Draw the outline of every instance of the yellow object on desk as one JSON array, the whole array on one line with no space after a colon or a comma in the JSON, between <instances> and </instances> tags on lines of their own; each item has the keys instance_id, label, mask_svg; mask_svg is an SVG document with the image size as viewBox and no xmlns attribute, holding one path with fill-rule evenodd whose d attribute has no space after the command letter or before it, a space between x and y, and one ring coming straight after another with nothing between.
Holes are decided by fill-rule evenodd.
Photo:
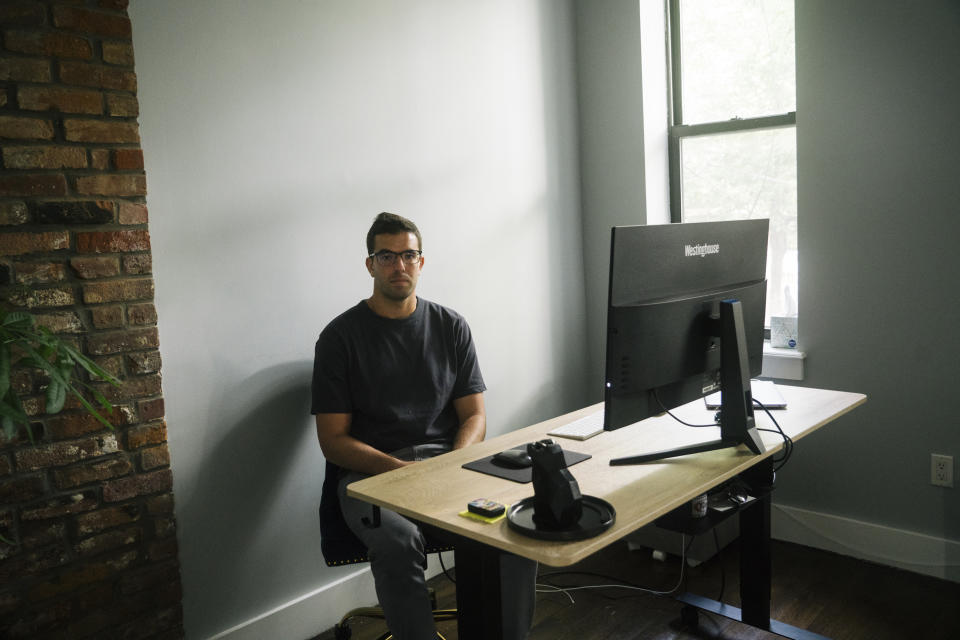
<instances>
[{"instance_id":1,"label":"yellow object on desk","mask_svg":"<svg viewBox=\"0 0 960 640\"><path fill-rule=\"evenodd\" d=\"M465 518L478 521L487 524L493 524L506 517L506 511L494 517L488 517L465 510L459 513L459 515Z\"/></svg>"}]
</instances>

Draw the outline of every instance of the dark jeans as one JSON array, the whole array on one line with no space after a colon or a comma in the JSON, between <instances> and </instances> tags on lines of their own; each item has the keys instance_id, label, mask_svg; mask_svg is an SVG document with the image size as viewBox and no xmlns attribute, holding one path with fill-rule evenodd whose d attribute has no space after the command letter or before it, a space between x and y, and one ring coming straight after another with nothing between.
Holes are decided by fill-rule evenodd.
<instances>
[{"instance_id":1,"label":"dark jeans","mask_svg":"<svg viewBox=\"0 0 960 640\"><path fill-rule=\"evenodd\" d=\"M397 640L433 640L436 634L424 573L427 566L423 533L420 526L392 511L381 509L380 527L371 527L364 524L362 519L371 520L371 504L345 496L347 484L369 476L356 472L348 472L340 480L338 489L341 509L348 525L367 547L379 602L384 611L388 627ZM501 556L501 603L504 621L504 640L522 640L526 638L533 619L537 562L506 553ZM393 452L394 456L404 460L420 460L442 454L449 449L441 445L421 445Z\"/></svg>"}]
</instances>

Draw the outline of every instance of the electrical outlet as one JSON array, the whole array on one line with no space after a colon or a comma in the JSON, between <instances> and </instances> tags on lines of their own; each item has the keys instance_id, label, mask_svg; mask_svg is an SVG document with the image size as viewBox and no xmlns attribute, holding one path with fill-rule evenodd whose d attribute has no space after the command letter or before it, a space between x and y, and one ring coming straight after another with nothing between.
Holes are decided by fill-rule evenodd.
<instances>
[{"instance_id":1,"label":"electrical outlet","mask_svg":"<svg viewBox=\"0 0 960 640\"><path fill-rule=\"evenodd\" d=\"M952 488L953 486L953 457L947 455L931 454L931 485Z\"/></svg>"}]
</instances>

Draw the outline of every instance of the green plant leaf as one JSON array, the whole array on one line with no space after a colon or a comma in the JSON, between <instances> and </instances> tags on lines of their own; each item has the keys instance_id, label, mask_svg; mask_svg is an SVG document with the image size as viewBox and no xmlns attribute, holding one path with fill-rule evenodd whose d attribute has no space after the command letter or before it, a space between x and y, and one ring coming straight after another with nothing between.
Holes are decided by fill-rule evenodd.
<instances>
[{"instance_id":1,"label":"green plant leaf","mask_svg":"<svg viewBox=\"0 0 960 640\"><path fill-rule=\"evenodd\" d=\"M88 412L91 415L107 428L114 429L113 425L100 415L96 410L77 389L71 387L71 391L78 399L82 405ZM111 411L112 413L112 407L110 407Z\"/></svg>"},{"instance_id":2,"label":"green plant leaf","mask_svg":"<svg viewBox=\"0 0 960 640\"><path fill-rule=\"evenodd\" d=\"M63 344L62 348L71 358L92 376L107 382L116 387L120 387L120 381L89 358L67 344Z\"/></svg>"},{"instance_id":3,"label":"green plant leaf","mask_svg":"<svg viewBox=\"0 0 960 640\"><path fill-rule=\"evenodd\" d=\"M67 387L57 380L52 379L46 390L46 404L45 408L47 413L55 414L60 412L64 405L66 397Z\"/></svg>"},{"instance_id":4,"label":"green plant leaf","mask_svg":"<svg viewBox=\"0 0 960 640\"><path fill-rule=\"evenodd\" d=\"M34 318L30 313L24 312L4 312L0 311L0 325L9 327L19 325L28 328L32 328L34 325Z\"/></svg>"},{"instance_id":5,"label":"green plant leaf","mask_svg":"<svg viewBox=\"0 0 960 640\"><path fill-rule=\"evenodd\" d=\"M112 414L113 412L113 403L109 400L94 386L85 382L78 381L83 388L88 391L102 408L106 410L107 413ZM72 389L75 393L79 392L75 384ZM114 386L119 387L119 384Z\"/></svg>"},{"instance_id":6,"label":"green plant leaf","mask_svg":"<svg viewBox=\"0 0 960 640\"><path fill-rule=\"evenodd\" d=\"M63 376L60 370L38 351L27 343L18 343L30 357L34 365L46 371L52 378L57 380L64 385L69 385L69 380Z\"/></svg>"},{"instance_id":7,"label":"green plant leaf","mask_svg":"<svg viewBox=\"0 0 960 640\"><path fill-rule=\"evenodd\" d=\"M113 413L113 406L99 391L78 377L77 364L88 373L92 379L98 379L117 387L121 385L120 381L47 328L36 323L33 315L28 312L10 312L0 308L0 384L3 391L0 395L0 417L4 433L15 435L16 423L24 423L32 443L33 437L28 416L24 412L19 398L10 387L10 375L11 345L15 345L17 351L21 351L26 355L18 358L17 366L40 368L50 378L46 390L46 409L48 413L56 413L63 409L67 395L72 392L86 410L107 428L114 428L94 407L80 391L78 386L87 388L98 403L109 413Z\"/></svg>"},{"instance_id":8,"label":"green plant leaf","mask_svg":"<svg viewBox=\"0 0 960 640\"><path fill-rule=\"evenodd\" d=\"M108 413L112 414L113 410L113 404L101 393L95 388L91 387L90 390L94 397L97 401Z\"/></svg>"}]
</instances>

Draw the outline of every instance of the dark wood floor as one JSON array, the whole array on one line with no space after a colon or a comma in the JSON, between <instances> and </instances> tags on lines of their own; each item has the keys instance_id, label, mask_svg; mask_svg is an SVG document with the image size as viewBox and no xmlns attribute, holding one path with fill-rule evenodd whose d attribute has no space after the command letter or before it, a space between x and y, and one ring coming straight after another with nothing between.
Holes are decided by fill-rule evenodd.
<instances>
[{"instance_id":1,"label":"dark wood floor","mask_svg":"<svg viewBox=\"0 0 960 640\"><path fill-rule=\"evenodd\" d=\"M960 585L784 542L773 542L772 614L775 619L839 640L960 639ZM680 624L681 604L671 598L618 589L593 589L570 592L573 602L563 593L538 593L536 617L529 640L643 640L766 639L779 637L712 614L700 613L697 627ZM664 563L652 559L649 550L629 551L624 544L617 544L566 570L541 567L539 582L562 586L607 584L621 580L656 590L670 590L679 582L680 558L670 556ZM735 542L719 555L697 567L685 569L685 590L717 600L723 587L723 602L738 606L738 549ZM373 640L386 630L382 620L352 622L353 640ZM429 582L437 592L440 606L455 607L455 587L441 574ZM441 622L437 629L449 640L457 639L456 622ZM333 639L332 629L314 640Z\"/></svg>"}]
</instances>

